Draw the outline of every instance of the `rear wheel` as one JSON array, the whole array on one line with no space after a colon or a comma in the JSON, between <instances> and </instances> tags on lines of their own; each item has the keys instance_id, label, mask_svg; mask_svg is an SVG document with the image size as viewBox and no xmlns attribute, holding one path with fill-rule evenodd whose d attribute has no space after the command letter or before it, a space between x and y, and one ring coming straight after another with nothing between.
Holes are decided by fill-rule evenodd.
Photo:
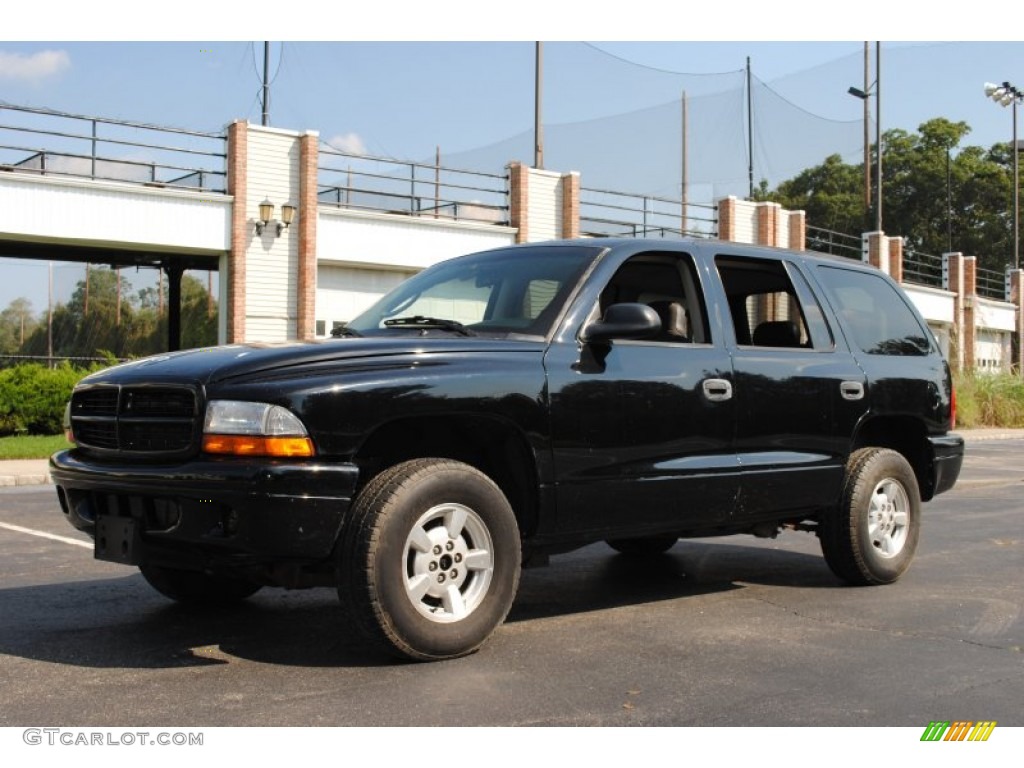
<instances>
[{"instance_id":1,"label":"rear wheel","mask_svg":"<svg viewBox=\"0 0 1024 768\"><path fill-rule=\"evenodd\" d=\"M678 540L678 536L670 535L660 535L639 538L606 540L606 542L610 547L623 554L631 556L649 556L661 554L672 548Z\"/></svg>"},{"instance_id":2,"label":"rear wheel","mask_svg":"<svg viewBox=\"0 0 1024 768\"><path fill-rule=\"evenodd\" d=\"M360 494L353 507L339 556L339 597L363 635L394 655L417 660L435 660L462 656L476 651L502 622L510 609L518 586L521 560L519 531L513 511L500 489L484 474L466 464L444 459L419 459L399 464L373 479Z\"/></svg>"},{"instance_id":3,"label":"rear wheel","mask_svg":"<svg viewBox=\"0 0 1024 768\"><path fill-rule=\"evenodd\" d=\"M917 546L920 528L920 497L916 476L905 458L895 451L881 448L864 448L853 453L848 461L845 481L839 507L823 519L821 526L821 546L827 563L834 573L853 585L871 585L891 583L900 577L909 566Z\"/></svg>"},{"instance_id":4,"label":"rear wheel","mask_svg":"<svg viewBox=\"0 0 1024 768\"><path fill-rule=\"evenodd\" d=\"M151 586L166 597L179 602L196 605L223 605L241 601L261 589L261 585L247 581L228 577L210 575L202 572L183 570L152 565L144 565L139 567L143 576Z\"/></svg>"}]
</instances>

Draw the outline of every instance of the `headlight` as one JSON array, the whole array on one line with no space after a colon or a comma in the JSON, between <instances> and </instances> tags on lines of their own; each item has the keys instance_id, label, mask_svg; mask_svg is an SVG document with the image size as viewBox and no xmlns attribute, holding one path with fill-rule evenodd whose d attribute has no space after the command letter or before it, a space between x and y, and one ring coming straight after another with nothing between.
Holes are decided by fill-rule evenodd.
<instances>
[{"instance_id":1,"label":"headlight","mask_svg":"<svg viewBox=\"0 0 1024 768\"><path fill-rule=\"evenodd\" d=\"M290 457L315 455L315 449L302 422L291 412L280 406L256 402L221 400L208 402L204 424L203 450L208 453L253 456L271 456Z\"/></svg>"}]
</instances>

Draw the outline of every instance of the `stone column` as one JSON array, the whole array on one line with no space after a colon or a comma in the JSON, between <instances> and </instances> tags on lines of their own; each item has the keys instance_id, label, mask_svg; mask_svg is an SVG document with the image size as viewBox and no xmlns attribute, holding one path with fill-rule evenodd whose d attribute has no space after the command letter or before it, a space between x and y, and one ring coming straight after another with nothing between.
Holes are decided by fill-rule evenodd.
<instances>
[{"instance_id":1,"label":"stone column","mask_svg":"<svg viewBox=\"0 0 1024 768\"><path fill-rule=\"evenodd\" d=\"M806 211L792 211L787 213L789 224L789 234L787 247L793 250L802 251L806 249Z\"/></svg>"},{"instance_id":2,"label":"stone column","mask_svg":"<svg viewBox=\"0 0 1024 768\"><path fill-rule=\"evenodd\" d=\"M317 179L318 171L319 137L317 131L308 131L299 138L299 190L296 221L298 243L297 306L296 335L299 340L312 340L315 336L315 321L317 274L317 255L316 238L318 215L318 188Z\"/></svg>"},{"instance_id":3,"label":"stone column","mask_svg":"<svg viewBox=\"0 0 1024 768\"><path fill-rule=\"evenodd\" d=\"M239 119L228 126L227 191L233 198L231 218L230 250L227 260L227 274L220 277L227 282L226 304L220 309L226 319L224 338L218 339L226 344L245 341L245 320L246 308L245 291L246 269L246 253L250 226L246 213L247 206L248 122Z\"/></svg>"},{"instance_id":4,"label":"stone column","mask_svg":"<svg viewBox=\"0 0 1024 768\"><path fill-rule=\"evenodd\" d=\"M516 229L515 243L523 243L528 242L529 229L528 222L528 167L519 161L508 164L509 181L510 226Z\"/></svg>"},{"instance_id":5,"label":"stone column","mask_svg":"<svg viewBox=\"0 0 1024 768\"><path fill-rule=\"evenodd\" d=\"M737 198L733 196L720 199L717 206L718 214L718 238L723 241L735 241L737 228L736 215Z\"/></svg>"},{"instance_id":6,"label":"stone column","mask_svg":"<svg viewBox=\"0 0 1024 768\"><path fill-rule=\"evenodd\" d=\"M580 234L580 175L577 171L561 175L561 182L562 187L561 196L562 207L561 214L561 238L578 238Z\"/></svg>"},{"instance_id":7,"label":"stone column","mask_svg":"<svg viewBox=\"0 0 1024 768\"><path fill-rule=\"evenodd\" d=\"M869 232L862 235L862 260L868 263L884 272L889 273L890 260L887 243L887 239L883 232Z\"/></svg>"},{"instance_id":8,"label":"stone column","mask_svg":"<svg viewBox=\"0 0 1024 768\"><path fill-rule=\"evenodd\" d=\"M1007 271L1009 276L1009 295L1006 299L1016 306L1015 328L1012 340L1012 361L1015 373L1019 376L1024 375L1024 270L1012 269Z\"/></svg>"},{"instance_id":9,"label":"stone column","mask_svg":"<svg viewBox=\"0 0 1024 768\"><path fill-rule=\"evenodd\" d=\"M950 360L956 370L964 370L966 360L965 353L966 349L965 338L964 310L966 301L964 274L964 257L962 253L955 252L942 254L943 272L943 288L954 294L954 303L953 322L950 343Z\"/></svg>"},{"instance_id":10,"label":"stone column","mask_svg":"<svg viewBox=\"0 0 1024 768\"><path fill-rule=\"evenodd\" d=\"M889 265L888 272L893 279L900 283L903 283L903 247L904 239L901 237L890 237L888 240L888 261Z\"/></svg>"},{"instance_id":11,"label":"stone column","mask_svg":"<svg viewBox=\"0 0 1024 768\"><path fill-rule=\"evenodd\" d=\"M757 227L756 244L775 247L778 243L779 216L782 208L778 203L764 202L758 205L757 212Z\"/></svg>"}]
</instances>

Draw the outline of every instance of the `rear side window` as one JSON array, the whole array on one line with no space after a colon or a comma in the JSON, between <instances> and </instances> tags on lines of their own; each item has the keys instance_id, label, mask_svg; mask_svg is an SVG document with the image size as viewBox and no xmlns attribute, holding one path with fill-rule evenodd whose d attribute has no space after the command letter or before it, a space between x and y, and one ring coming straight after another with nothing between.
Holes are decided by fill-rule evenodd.
<instances>
[{"instance_id":1,"label":"rear side window","mask_svg":"<svg viewBox=\"0 0 1024 768\"><path fill-rule=\"evenodd\" d=\"M825 350L832 348L832 339L819 308L801 275L796 274L811 305L807 307L802 302L785 264L780 260L760 258L754 259L719 255L715 261L727 297L736 340L738 345L765 348L803 348Z\"/></svg>"},{"instance_id":2,"label":"rear side window","mask_svg":"<svg viewBox=\"0 0 1024 768\"><path fill-rule=\"evenodd\" d=\"M929 334L921 325L902 294L881 275L829 266L819 266L819 275L845 324L854 344L865 353L878 355L917 356L928 355L933 349Z\"/></svg>"}]
</instances>

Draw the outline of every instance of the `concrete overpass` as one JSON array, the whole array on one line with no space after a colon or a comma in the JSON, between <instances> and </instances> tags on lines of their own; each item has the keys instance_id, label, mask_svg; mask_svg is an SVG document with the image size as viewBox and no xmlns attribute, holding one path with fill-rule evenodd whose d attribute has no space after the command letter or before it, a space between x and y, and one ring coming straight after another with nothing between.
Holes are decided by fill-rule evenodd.
<instances>
[{"instance_id":1,"label":"concrete overpass","mask_svg":"<svg viewBox=\"0 0 1024 768\"><path fill-rule=\"evenodd\" d=\"M75 129L22 125L15 130L33 138L19 143L4 142L12 126L0 121L0 255L162 269L170 279L169 350L180 346L180 277L188 268L219 271L219 343L308 339L328 336L333 325L346 321L407 276L448 257L511 243L588 235L588 223L599 219L608 232L672 236L689 229L695 206L614 192L588 191L617 198L604 208L614 215L580 212L586 192L578 174L533 169L514 162L497 175L428 165L345 154L321 144L315 131L293 131L234 122L222 133L202 133L0 104L0 117L13 110L34 119L60 118L80 127ZM927 286L905 282L901 239L870 232L863 237L860 257L902 281L957 365L1000 370L1021 357L1023 282L1020 270L1007 275L1004 297L978 296L978 271L972 257L954 254L943 257L941 279ZM778 205L724 198L713 205L707 234L723 239L803 249L807 237L803 213L784 211ZM657 202L668 206L661 222L652 220ZM146 160L125 159L124 148ZM632 215L623 199L638 203Z\"/></svg>"}]
</instances>

